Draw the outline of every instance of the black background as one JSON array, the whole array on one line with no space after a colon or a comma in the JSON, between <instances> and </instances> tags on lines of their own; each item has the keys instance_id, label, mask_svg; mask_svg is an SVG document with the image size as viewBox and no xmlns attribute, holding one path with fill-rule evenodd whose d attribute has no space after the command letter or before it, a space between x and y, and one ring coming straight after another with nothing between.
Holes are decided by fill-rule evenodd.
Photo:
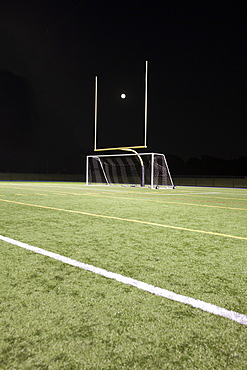
<instances>
[{"instance_id":1,"label":"black background","mask_svg":"<svg viewBox=\"0 0 247 370\"><path fill-rule=\"evenodd\" d=\"M101 82L113 77L114 84L118 83L114 70L120 70L119 81L126 81L124 72L134 67L143 71L145 60L149 60L148 126L148 151L162 152L167 155L172 173L247 175L246 122L246 53L247 24L246 19L246 1L201 1L113 0L71 0L27 1L1 0L0 8L0 172L10 171L79 173L83 171L85 155L93 153L94 121L94 79L96 74ZM118 140L112 129L107 127L105 136L114 142ZM136 102L135 112L130 109L133 118L142 103ZM135 118L132 128L133 136L137 131ZM109 114L109 126L115 125L110 120L115 114Z\"/></svg>"}]
</instances>

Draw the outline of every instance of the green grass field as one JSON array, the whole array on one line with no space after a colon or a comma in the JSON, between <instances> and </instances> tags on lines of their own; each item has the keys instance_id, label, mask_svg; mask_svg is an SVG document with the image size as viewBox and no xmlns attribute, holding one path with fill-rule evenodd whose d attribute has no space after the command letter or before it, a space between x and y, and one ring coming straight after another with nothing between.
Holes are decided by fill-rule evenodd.
<instances>
[{"instance_id":1,"label":"green grass field","mask_svg":"<svg viewBox=\"0 0 247 370\"><path fill-rule=\"evenodd\" d=\"M247 189L179 187L175 190L97 186L87 187L80 183L0 182L0 235L128 277L189 297L197 299L247 316L246 290L247 284ZM136 288L16 246L0 240L0 320L1 324L0 349L0 369L152 369L247 369L247 326L234 321Z\"/></svg>"}]
</instances>

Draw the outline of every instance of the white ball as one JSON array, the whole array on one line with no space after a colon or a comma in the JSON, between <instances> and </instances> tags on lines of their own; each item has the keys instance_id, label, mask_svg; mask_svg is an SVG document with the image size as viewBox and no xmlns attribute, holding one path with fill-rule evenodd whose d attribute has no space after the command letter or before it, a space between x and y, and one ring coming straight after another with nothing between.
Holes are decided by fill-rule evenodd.
<instances>
[{"instance_id":1,"label":"white ball","mask_svg":"<svg viewBox=\"0 0 247 370\"><path fill-rule=\"evenodd\" d=\"M122 99L125 99L126 98L126 94L122 93L121 96Z\"/></svg>"}]
</instances>

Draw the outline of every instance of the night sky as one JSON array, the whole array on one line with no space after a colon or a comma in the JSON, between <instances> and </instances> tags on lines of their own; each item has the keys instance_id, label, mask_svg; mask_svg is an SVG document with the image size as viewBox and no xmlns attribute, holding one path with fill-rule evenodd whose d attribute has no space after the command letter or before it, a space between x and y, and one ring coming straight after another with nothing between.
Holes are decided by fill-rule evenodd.
<instances>
[{"instance_id":1,"label":"night sky","mask_svg":"<svg viewBox=\"0 0 247 370\"><path fill-rule=\"evenodd\" d=\"M28 171L79 171L85 155L93 153L94 119L94 81L96 74L99 79L100 97L107 100L110 87L119 83L119 92L123 88L130 92L125 102L116 101L116 106L110 104L106 114L107 120L104 124L103 108L100 113L100 123L105 125L105 136L115 142L112 118L119 103L125 103L133 113L133 121L129 122L134 141L138 140L137 135L140 131L140 122L136 118L137 112L143 112L143 100L139 101L139 91L122 85L137 77L144 79L145 60L149 60L148 111L148 150L178 156L185 160L192 157L210 156L229 159L247 156L246 138L247 98L246 80L247 52L247 1L215 1L97 0L36 0L0 0L0 172L21 169ZM131 103L131 95L137 97L136 104Z\"/></svg>"}]
</instances>

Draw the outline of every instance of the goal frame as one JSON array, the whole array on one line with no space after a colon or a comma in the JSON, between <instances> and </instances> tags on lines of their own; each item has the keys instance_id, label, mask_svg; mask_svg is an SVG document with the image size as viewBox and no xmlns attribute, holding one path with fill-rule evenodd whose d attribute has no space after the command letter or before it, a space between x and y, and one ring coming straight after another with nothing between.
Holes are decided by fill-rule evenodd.
<instances>
[{"instance_id":1,"label":"goal frame","mask_svg":"<svg viewBox=\"0 0 247 370\"><path fill-rule=\"evenodd\" d=\"M95 109L94 120L94 150L95 152L100 151L109 151L118 150L139 149L146 149L147 147L147 112L148 100L147 102L148 96L148 62L146 59L145 65L145 69L144 84L145 88L144 99L144 142L140 145L134 145L119 147L99 148L97 147L98 127L98 76L95 76L95 104L94 111Z\"/></svg>"},{"instance_id":2,"label":"goal frame","mask_svg":"<svg viewBox=\"0 0 247 370\"><path fill-rule=\"evenodd\" d=\"M130 153L120 154L110 154L88 155L86 158L86 186L93 185L89 181L89 159L92 158L98 158L96 159L102 158L117 157L136 156L140 157L145 156L150 156L151 160L150 177L150 184L144 184L142 175L141 178L141 184L135 184L110 183L107 177L107 175L100 160L100 164L102 171L102 173L105 179L104 183L96 183L96 185L101 185L106 186L104 185L121 186L143 186L141 187L147 186L153 189L163 188L170 189L175 189L175 187L170 172L165 155L161 153L153 153L149 152L150 153L134 153L128 154ZM166 168L167 174L171 183L170 185L154 184L154 157L155 155L163 157ZM145 165L140 163L140 171L144 172ZM139 162L140 162L140 158L138 158ZM146 173L146 168L145 171Z\"/></svg>"}]
</instances>

